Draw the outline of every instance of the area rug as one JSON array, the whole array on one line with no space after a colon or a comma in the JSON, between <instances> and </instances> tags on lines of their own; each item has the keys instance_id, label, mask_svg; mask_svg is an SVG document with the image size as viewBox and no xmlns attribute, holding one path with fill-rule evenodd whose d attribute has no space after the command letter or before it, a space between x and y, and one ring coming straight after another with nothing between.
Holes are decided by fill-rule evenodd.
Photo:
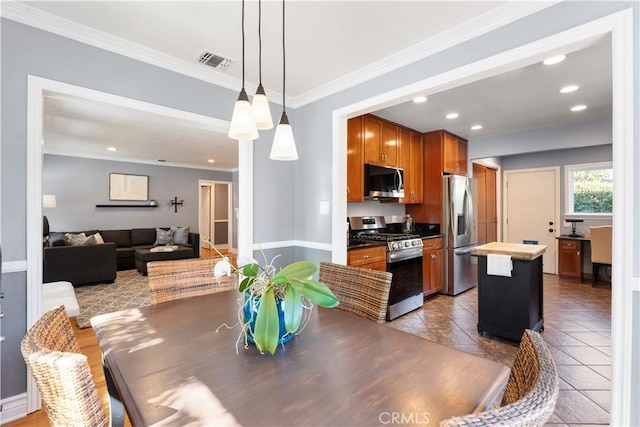
<instances>
[{"instance_id":1,"label":"area rug","mask_svg":"<svg viewBox=\"0 0 640 427\"><path fill-rule=\"evenodd\" d=\"M76 297L79 304L80 313L76 318L77 324L79 328L86 328L91 326L90 321L91 317L101 314L150 305L150 301L147 276L140 275L134 268L133 270L118 271L115 282L111 284L102 284L82 286L75 288Z\"/></svg>"}]
</instances>

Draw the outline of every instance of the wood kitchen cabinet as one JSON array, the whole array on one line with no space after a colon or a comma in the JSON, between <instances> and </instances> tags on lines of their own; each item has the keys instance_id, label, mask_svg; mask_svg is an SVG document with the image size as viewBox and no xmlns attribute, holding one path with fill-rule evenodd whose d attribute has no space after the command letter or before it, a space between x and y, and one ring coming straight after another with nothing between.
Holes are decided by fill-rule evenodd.
<instances>
[{"instance_id":1,"label":"wood kitchen cabinet","mask_svg":"<svg viewBox=\"0 0 640 427\"><path fill-rule=\"evenodd\" d=\"M444 260L443 237L436 237L438 238L424 239L423 242L423 296L426 297L442 290L444 286Z\"/></svg>"},{"instance_id":2,"label":"wood kitchen cabinet","mask_svg":"<svg viewBox=\"0 0 640 427\"><path fill-rule=\"evenodd\" d=\"M445 131L438 131L442 139L443 149L443 172L446 173L462 175L467 176L467 141L457 136Z\"/></svg>"},{"instance_id":3,"label":"wood kitchen cabinet","mask_svg":"<svg viewBox=\"0 0 640 427\"><path fill-rule=\"evenodd\" d=\"M348 132L347 139L347 202L360 202L364 201L364 168L363 145L364 117L360 116L348 120L347 127Z\"/></svg>"},{"instance_id":4,"label":"wood kitchen cabinet","mask_svg":"<svg viewBox=\"0 0 640 427\"><path fill-rule=\"evenodd\" d=\"M559 243L558 258L558 274L562 279L577 282L582 282L582 242L578 240L558 238Z\"/></svg>"},{"instance_id":5,"label":"wood kitchen cabinet","mask_svg":"<svg viewBox=\"0 0 640 427\"><path fill-rule=\"evenodd\" d=\"M348 250L347 255L347 265L366 269L382 271L386 271L386 246L379 246L367 247L365 248Z\"/></svg>"},{"instance_id":6,"label":"wood kitchen cabinet","mask_svg":"<svg viewBox=\"0 0 640 427\"><path fill-rule=\"evenodd\" d=\"M364 163L395 167L399 167L398 156L398 128L395 124L390 123L371 115L364 115L364 145Z\"/></svg>"},{"instance_id":7,"label":"wood kitchen cabinet","mask_svg":"<svg viewBox=\"0 0 640 427\"><path fill-rule=\"evenodd\" d=\"M497 241L497 208L496 171L483 165L473 163L473 176L477 181L477 215L478 237L478 243L481 244Z\"/></svg>"},{"instance_id":8,"label":"wood kitchen cabinet","mask_svg":"<svg viewBox=\"0 0 640 427\"><path fill-rule=\"evenodd\" d=\"M423 148L422 135L417 132L402 128L399 128L399 144L400 166L404 171L405 198L399 199L399 203L412 204L423 202Z\"/></svg>"}]
</instances>

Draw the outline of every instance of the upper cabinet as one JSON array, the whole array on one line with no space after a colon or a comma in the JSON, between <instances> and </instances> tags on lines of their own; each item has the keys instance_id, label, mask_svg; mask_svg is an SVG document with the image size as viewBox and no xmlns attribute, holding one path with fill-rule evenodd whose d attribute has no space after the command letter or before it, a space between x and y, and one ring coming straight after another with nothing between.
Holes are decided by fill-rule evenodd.
<instances>
[{"instance_id":1,"label":"upper cabinet","mask_svg":"<svg viewBox=\"0 0 640 427\"><path fill-rule=\"evenodd\" d=\"M363 142L364 116L360 116L348 120L347 151L347 202L360 202L364 201L364 167Z\"/></svg>"},{"instance_id":2,"label":"upper cabinet","mask_svg":"<svg viewBox=\"0 0 640 427\"><path fill-rule=\"evenodd\" d=\"M445 131L430 132L434 133L441 138L443 146L443 172L447 173L467 176L467 140Z\"/></svg>"},{"instance_id":3,"label":"upper cabinet","mask_svg":"<svg viewBox=\"0 0 640 427\"><path fill-rule=\"evenodd\" d=\"M364 163L376 164L379 165L397 167L399 166L398 155L398 127L392 124L370 115L364 115Z\"/></svg>"},{"instance_id":4,"label":"upper cabinet","mask_svg":"<svg viewBox=\"0 0 640 427\"><path fill-rule=\"evenodd\" d=\"M404 170L405 186L405 198L399 199L400 203L410 204L423 203L423 149L422 134L403 128L399 128L399 141L400 167Z\"/></svg>"}]
</instances>

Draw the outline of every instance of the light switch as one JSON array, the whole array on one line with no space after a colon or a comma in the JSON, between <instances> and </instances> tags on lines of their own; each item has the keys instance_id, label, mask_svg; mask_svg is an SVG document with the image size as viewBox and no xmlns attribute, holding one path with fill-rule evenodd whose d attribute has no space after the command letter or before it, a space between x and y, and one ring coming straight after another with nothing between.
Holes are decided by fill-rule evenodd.
<instances>
[{"instance_id":1,"label":"light switch","mask_svg":"<svg viewBox=\"0 0 640 427\"><path fill-rule=\"evenodd\" d=\"M330 206L329 201L321 201L320 204L320 214L324 215L328 215L330 212Z\"/></svg>"}]
</instances>

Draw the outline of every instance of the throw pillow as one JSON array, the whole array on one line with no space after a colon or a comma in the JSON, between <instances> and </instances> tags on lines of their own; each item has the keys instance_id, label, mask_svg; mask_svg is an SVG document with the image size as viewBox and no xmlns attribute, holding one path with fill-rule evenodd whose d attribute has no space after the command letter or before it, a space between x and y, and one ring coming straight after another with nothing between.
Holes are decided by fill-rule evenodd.
<instances>
[{"instance_id":1,"label":"throw pillow","mask_svg":"<svg viewBox=\"0 0 640 427\"><path fill-rule=\"evenodd\" d=\"M172 226L170 230L173 230L173 237L175 245L187 245L188 243L190 228L189 226L182 227L178 227Z\"/></svg>"},{"instance_id":2,"label":"throw pillow","mask_svg":"<svg viewBox=\"0 0 640 427\"><path fill-rule=\"evenodd\" d=\"M84 241L79 244L79 246L85 246L96 245L97 243L95 238L94 235L90 235L92 236L87 237Z\"/></svg>"},{"instance_id":3,"label":"throw pillow","mask_svg":"<svg viewBox=\"0 0 640 427\"><path fill-rule=\"evenodd\" d=\"M154 244L157 245L166 245L171 241L173 240L173 229L165 230L158 228L156 228L156 240Z\"/></svg>"},{"instance_id":4,"label":"throw pillow","mask_svg":"<svg viewBox=\"0 0 640 427\"><path fill-rule=\"evenodd\" d=\"M73 246L77 246L81 244L85 241L87 237L86 237L85 233L81 233L77 234L66 233L64 237L65 241L70 245Z\"/></svg>"},{"instance_id":5,"label":"throw pillow","mask_svg":"<svg viewBox=\"0 0 640 427\"><path fill-rule=\"evenodd\" d=\"M93 235L96 244L104 244L104 241L100 233L98 232Z\"/></svg>"}]
</instances>

